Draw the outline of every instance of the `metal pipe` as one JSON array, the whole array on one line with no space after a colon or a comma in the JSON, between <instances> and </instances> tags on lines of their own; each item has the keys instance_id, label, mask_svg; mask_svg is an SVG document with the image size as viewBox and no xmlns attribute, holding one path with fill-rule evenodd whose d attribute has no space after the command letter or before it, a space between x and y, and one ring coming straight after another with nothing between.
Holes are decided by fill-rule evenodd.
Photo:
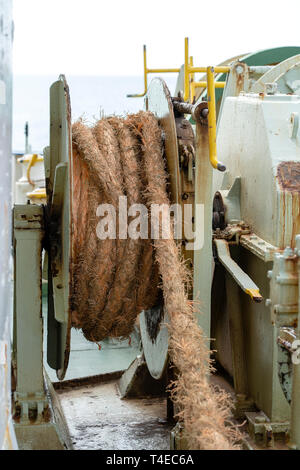
<instances>
[{"instance_id":1,"label":"metal pipe","mask_svg":"<svg viewBox=\"0 0 300 470\"><path fill-rule=\"evenodd\" d=\"M180 68L174 68L164 69L158 68L156 69L147 69L147 74L154 73L178 73L180 72Z\"/></svg>"},{"instance_id":2,"label":"metal pipe","mask_svg":"<svg viewBox=\"0 0 300 470\"><path fill-rule=\"evenodd\" d=\"M189 101L194 95L194 89L200 87L205 87L203 80L199 85L194 82L194 73L205 73L207 69L206 67L193 67L193 57L189 57L189 46L188 39L186 36L185 41L184 76L184 100ZM128 94L127 97L135 98L138 97L143 97L147 94L148 83L147 78L149 73L179 73L181 68L153 68L149 69L147 68L146 45L143 46L144 70L144 92L140 94ZM231 68L227 66L215 66L215 73L229 73ZM216 82L216 88L224 88L226 82ZM191 77L191 84L190 81L190 75Z\"/></svg>"},{"instance_id":3,"label":"metal pipe","mask_svg":"<svg viewBox=\"0 0 300 470\"><path fill-rule=\"evenodd\" d=\"M202 88L206 89L207 87L207 82L205 81L202 81L198 82L191 82L190 86L191 90L191 102L193 102L195 95L195 89L198 88ZM224 89L226 84L226 82L215 82L215 88L222 89Z\"/></svg>"},{"instance_id":4,"label":"metal pipe","mask_svg":"<svg viewBox=\"0 0 300 470\"><path fill-rule=\"evenodd\" d=\"M126 96L129 98L134 98L143 97L146 95L148 86L147 81L147 73L148 75L147 66L146 47L146 45L144 45L143 48L143 54L144 72L144 92L140 94L127 94Z\"/></svg>"},{"instance_id":5,"label":"metal pipe","mask_svg":"<svg viewBox=\"0 0 300 470\"><path fill-rule=\"evenodd\" d=\"M173 107L176 112L183 114L190 114L195 122L200 122L202 117L204 119L207 117L208 113L207 102L201 102L195 105L191 104L191 103L173 100Z\"/></svg>"},{"instance_id":6,"label":"metal pipe","mask_svg":"<svg viewBox=\"0 0 300 470\"><path fill-rule=\"evenodd\" d=\"M255 73L259 75L263 75L264 74L274 67L275 66L250 66L249 68L249 72L251 73Z\"/></svg>"},{"instance_id":7,"label":"metal pipe","mask_svg":"<svg viewBox=\"0 0 300 470\"><path fill-rule=\"evenodd\" d=\"M193 68L194 63L193 62L193 56L190 56L189 64L189 68ZM191 80L190 84L192 85L194 83L195 79L195 74L193 73L191 73Z\"/></svg>"},{"instance_id":8,"label":"metal pipe","mask_svg":"<svg viewBox=\"0 0 300 470\"><path fill-rule=\"evenodd\" d=\"M189 100L189 48L188 39L186 36L185 41L185 46L184 50L185 50L184 70L184 100L187 101Z\"/></svg>"},{"instance_id":9,"label":"metal pipe","mask_svg":"<svg viewBox=\"0 0 300 470\"><path fill-rule=\"evenodd\" d=\"M201 82L196 82L193 84L194 88L206 88L207 86L207 82L205 81L199 81ZM224 82L215 82L215 88L224 88L226 84L226 82L222 81Z\"/></svg>"},{"instance_id":10,"label":"metal pipe","mask_svg":"<svg viewBox=\"0 0 300 470\"><path fill-rule=\"evenodd\" d=\"M230 67L228 66L218 66L214 67L214 73L218 73L216 74L223 73L229 73L230 71ZM205 73L207 70L207 68L205 67L191 67L189 71L191 73Z\"/></svg>"},{"instance_id":11,"label":"metal pipe","mask_svg":"<svg viewBox=\"0 0 300 470\"><path fill-rule=\"evenodd\" d=\"M155 73L178 73L180 72L180 68L165 68L167 69L160 68L156 68L148 69L147 64L146 45L144 45L143 48L143 53L144 73L144 92L140 94L128 94L127 97L130 98L144 97L146 95L148 87L148 74Z\"/></svg>"},{"instance_id":12,"label":"metal pipe","mask_svg":"<svg viewBox=\"0 0 300 470\"><path fill-rule=\"evenodd\" d=\"M144 45L143 48L143 53L144 71L144 94L146 94L148 86L147 81L147 62L146 49L146 45Z\"/></svg>"},{"instance_id":13,"label":"metal pipe","mask_svg":"<svg viewBox=\"0 0 300 470\"><path fill-rule=\"evenodd\" d=\"M216 114L215 91L215 84L214 75L215 71L214 67L207 67L207 88L208 114L208 126L209 148L209 155L212 166L220 171L226 171L226 166L222 163L217 161L216 136Z\"/></svg>"}]
</instances>

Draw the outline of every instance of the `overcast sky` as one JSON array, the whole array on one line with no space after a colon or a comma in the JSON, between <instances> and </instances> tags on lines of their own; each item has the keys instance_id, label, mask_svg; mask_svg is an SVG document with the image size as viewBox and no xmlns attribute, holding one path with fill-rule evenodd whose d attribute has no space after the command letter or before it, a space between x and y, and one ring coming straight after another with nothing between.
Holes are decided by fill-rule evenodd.
<instances>
[{"instance_id":1,"label":"overcast sky","mask_svg":"<svg viewBox=\"0 0 300 470\"><path fill-rule=\"evenodd\" d=\"M232 56L256 50L285 45L300 45L300 0L288 0L284 2L272 0L222 1L176 0L14 0L15 41L14 46L14 72L18 74L55 74L64 73L68 75L140 75L142 71L142 44L148 44L148 66L153 67L177 67L183 62L184 52L184 36L190 36L190 52L194 57L195 65L214 65Z\"/></svg>"}]
</instances>

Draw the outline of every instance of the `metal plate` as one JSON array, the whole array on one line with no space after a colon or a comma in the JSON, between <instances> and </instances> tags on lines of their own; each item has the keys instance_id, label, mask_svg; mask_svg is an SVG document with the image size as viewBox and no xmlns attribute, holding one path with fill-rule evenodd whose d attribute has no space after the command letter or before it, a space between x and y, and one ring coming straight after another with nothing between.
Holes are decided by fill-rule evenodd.
<instances>
[{"instance_id":1,"label":"metal plate","mask_svg":"<svg viewBox=\"0 0 300 470\"><path fill-rule=\"evenodd\" d=\"M252 89L253 93L265 92L265 84L270 83L277 82L279 86L278 88L278 92L283 93L294 93L297 91L292 89L288 86L289 81L293 81L292 77L288 77L288 74L294 71L294 67L298 65L299 68L300 56L299 54L289 58L275 66L270 70L263 75L256 82ZM298 78L299 74L296 70L296 81Z\"/></svg>"},{"instance_id":2,"label":"metal plate","mask_svg":"<svg viewBox=\"0 0 300 470\"><path fill-rule=\"evenodd\" d=\"M169 335L167 326L168 320L167 316L162 306L159 306L143 312L140 315L140 328L144 354L148 369L152 377L157 380L162 377L167 366L168 358L168 347Z\"/></svg>"},{"instance_id":3,"label":"metal plate","mask_svg":"<svg viewBox=\"0 0 300 470\"><path fill-rule=\"evenodd\" d=\"M165 156L168 167L168 172L170 176L170 187L171 199L173 203L180 203L181 199L181 191L180 172L178 150L177 136L172 101L169 89L164 81L160 78L156 78L151 81L148 89L146 99L146 109L152 112L157 118L161 127L164 132L164 142Z\"/></svg>"},{"instance_id":4,"label":"metal plate","mask_svg":"<svg viewBox=\"0 0 300 470\"><path fill-rule=\"evenodd\" d=\"M181 184L178 147L176 127L172 101L170 92L165 82L160 78L156 78L151 81L148 89L146 99L146 109L152 112L157 118L164 133L164 152L168 168L168 172L170 176L169 185L170 198L172 203L181 203ZM151 376L157 380L161 378L166 368L168 359L168 348L169 334L166 325L167 319L163 312L163 305L153 308L140 314L140 325L143 348L146 362Z\"/></svg>"},{"instance_id":5,"label":"metal plate","mask_svg":"<svg viewBox=\"0 0 300 470\"><path fill-rule=\"evenodd\" d=\"M48 364L57 371L57 375L60 380L64 378L68 365L70 349L70 333L71 327L70 302L71 274L70 270L71 264L72 230L72 148L71 125L71 109L68 85L64 76L60 76L58 80L51 85L50 92L50 148L46 155L46 181L48 205L47 210L48 221L49 243L48 308Z\"/></svg>"}]
</instances>

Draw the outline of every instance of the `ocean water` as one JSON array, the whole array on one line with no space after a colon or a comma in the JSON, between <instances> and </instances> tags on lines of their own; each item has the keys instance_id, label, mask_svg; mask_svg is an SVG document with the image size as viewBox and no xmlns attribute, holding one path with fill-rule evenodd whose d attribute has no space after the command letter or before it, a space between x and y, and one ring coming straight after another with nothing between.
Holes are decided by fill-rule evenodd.
<instances>
[{"instance_id":1,"label":"ocean water","mask_svg":"<svg viewBox=\"0 0 300 470\"><path fill-rule=\"evenodd\" d=\"M72 112L72 122L82 116L89 122L93 122L103 114L108 115L114 114L123 115L129 112L136 112L143 108L143 98L126 98L127 93L141 93L143 89L143 77L133 76L67 76L70 92ZM29 121L29 140L33 152L42 152L43 148L49 144L49 89L52 83L56 80L57 76L17 76L14 79L13 106L13 152L18 153L24 152L25 141L24 130L25 122ZM176 77L167 75L166 80L172 94L176 84Z\"/></svg>"}]
</instances>

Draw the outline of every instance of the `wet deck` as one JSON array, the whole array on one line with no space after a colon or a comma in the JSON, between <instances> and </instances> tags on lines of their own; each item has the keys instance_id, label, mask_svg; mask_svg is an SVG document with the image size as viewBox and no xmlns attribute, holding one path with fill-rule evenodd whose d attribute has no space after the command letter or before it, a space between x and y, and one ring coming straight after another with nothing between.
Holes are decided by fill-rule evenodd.
<instances>
[{"instance_id":1,"label":"wet deck","mask_svg":"<svg viewBox=\"0 0 300 470\"><path fill-rule=\"evenodd\" d=\"M75 450L166 450L170 448L170 426L166 420L166 402L165 398L120 399L116 379L105 383L76 386L67 386L57 391L69 428L71 440Z\"/></svg>"}]
</instances>

